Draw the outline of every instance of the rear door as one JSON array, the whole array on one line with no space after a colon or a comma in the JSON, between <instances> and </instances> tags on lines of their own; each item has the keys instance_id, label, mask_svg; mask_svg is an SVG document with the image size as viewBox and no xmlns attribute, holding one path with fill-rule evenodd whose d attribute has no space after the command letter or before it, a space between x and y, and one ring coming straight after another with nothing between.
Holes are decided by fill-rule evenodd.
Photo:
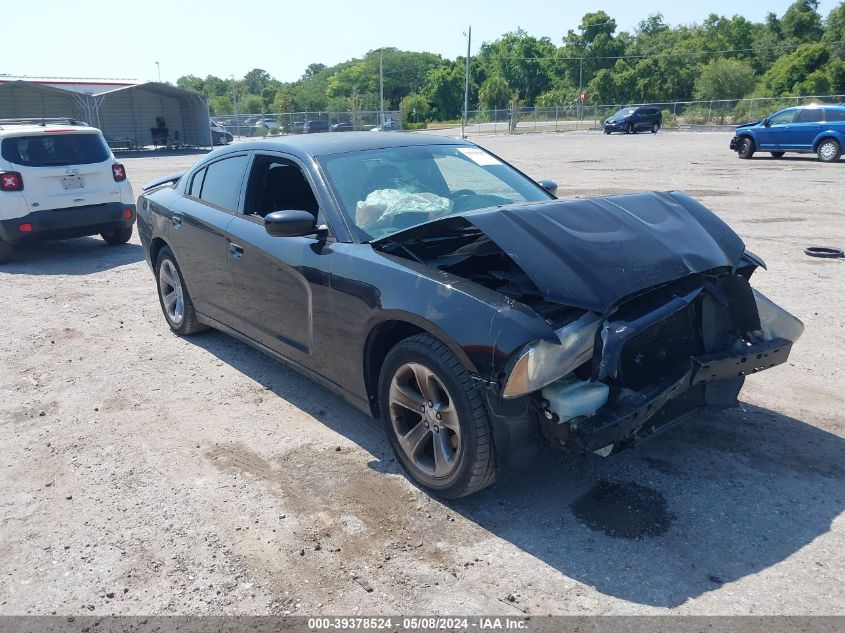
<instances>
[{"instance_id":1,"label":"rear door","mask_svg":"<svg viewBox=\"0 0 845 633\"><path fill-rule=\"evenodd\" d=\"M114 179L111 165L115 162L110 150L99 132L59 129L54 131L47 129L45 133L21 136L11 136L4 139L0 148L3 158L11 164L12 169L21 173L24 186L22 194L30 211L63 209L121 201L120 186Z\"/></svg>"},{"instance_id":2,"label":"rear door","mask_svg":"<svg viewBox=\"0 0 845 633\"><path fill-rule=\"evenodd\" d=\"M823 131L824 123L824 110L821 108L805 108L799 110L794 122L789 128L788 135L789 149L811 151L813 142L819 133Z\"/></svg>"},{"instance_id":3,"label":"rear door","mask_svg":"<svg viewBox=\"0 0 845 633\"><path fill-rule=\"evenodd\" d=\"M228 272L226 263L228 243L226 237L226 231L238 207L249 153L228 154L218 160L208 163L188 176L185 186L184 195L171 209L169 239L196 310L223 323L231 325L235 317L230 309Z\"/></svg>"}]
</instances>

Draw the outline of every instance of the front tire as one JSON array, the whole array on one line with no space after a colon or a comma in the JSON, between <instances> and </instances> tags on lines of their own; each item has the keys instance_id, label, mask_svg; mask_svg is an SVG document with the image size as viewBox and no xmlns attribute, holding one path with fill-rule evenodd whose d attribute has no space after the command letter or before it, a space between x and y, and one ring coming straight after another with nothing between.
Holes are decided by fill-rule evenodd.
<instances>
[{"instance_id":1,"label":"front tire","mask_svg":"<svg viewBox=\"0 0 845 633\"><path fill-rule=\"evenodd\" d=\"M660 123L657 123L653 124L651 131L652 134L656 134L660 129L661 126Z\"/></svg>"},{"instance_id":2,"label":"front tire","mask_svg":"<svg viewBox=\"0 0 845 633\"><path fill-rule=\"evenodd\" d=\"M749 159L753 157L755 150L755 146L754 142L751 138L747 137L743 137L740 142L737 152L739 159Z\"/></svg>"},{"instance_id":3,"label":"front tire","mask_svg":"<svg viewBox=\"0 0 845 633\"><path fill-rule=\"evenodd\" d=\"M822 162L836 162L841 157L842 149L837 141L833 139L823 139L819 145L817 150L818 160Z\"/></svg>"},{"instance_id":4,"label":"front tire","mask_svg":"<svg viewBox=\"0 0 845 633\"><path fill-rule=\"evenodd\" d=\"M395 454L411 478L422 487L439 496L452 499L472 494L492 484L495 479L495 453L491 428L486 410L467 370L446 345L428 334L422 334L400 341L387 355L380 374L379 389L380 409L386 432Z\"/></svg>"},{"instance_id":5,"label":"front tire","mask_svg":"<svg viewBox=\"0 0 845 633\"><path fill-rule=\"evenodd\" d=\"M119 245L124 244L131 239L133 232L133 227L131 224L130 226L120 229L102 232L100 235L105 242L110 245Z\"/></svg>"},{"instance_id":6,"label":"front tire","mask_svg":"<svg viewBox=\"0 0 845 633\"><path fill-rule=\"evenodd\" d=\"M14 246L0 238L0 264L9 262L13 259L14 253Z\"/></svg>"},{"instance_id":7,"label":"front tire","mask_svg":"<svg viewBox=\"0 0 845 633\"><path fill-rule=\"evenodd\" d=\"M207 329L198 322L196 312L172 250L168 247L163 247L159 253L155 268L159 300L165 318L171 330L181 336L187 336Z\"/></svg>"}]
</instances>

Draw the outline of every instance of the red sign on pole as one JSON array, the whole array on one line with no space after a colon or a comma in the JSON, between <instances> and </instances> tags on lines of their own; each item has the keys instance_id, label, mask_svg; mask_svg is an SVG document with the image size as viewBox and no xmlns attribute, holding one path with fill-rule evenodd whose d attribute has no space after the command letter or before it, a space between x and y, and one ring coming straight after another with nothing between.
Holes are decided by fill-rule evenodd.
<instances>
[{"instance_id":1,"label":"red sign on pole","mask_svg":"<svg viewBox=\"0 0 845 633\"><path fill-rule=\"evenodd\" d=\"M582 91L579 96L579 100L583 103L585 101L586 97L586 92Z\"/></svg>"}]
</instances>

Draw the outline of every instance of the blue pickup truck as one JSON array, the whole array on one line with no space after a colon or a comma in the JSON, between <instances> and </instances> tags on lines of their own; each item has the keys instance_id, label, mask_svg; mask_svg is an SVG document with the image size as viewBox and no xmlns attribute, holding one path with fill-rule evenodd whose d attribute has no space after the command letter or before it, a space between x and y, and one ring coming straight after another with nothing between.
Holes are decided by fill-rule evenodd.
<instances>
[{"instance_id":1,"label":"blue pickup truck","mask_svg":"<svg viewBox=\"0 0 845 633\"><path fill-rule=\"evenodd\" d=\"M809 153L816 153L821 162L834 162L839 159L845 146L845 105L808 105L783 109L759 121L739 126L730 144L730 149L736 151L740 159L749 159L758 151L769 151L774 158L781 158L786 152Z\"/></svg>"}]
</instances>

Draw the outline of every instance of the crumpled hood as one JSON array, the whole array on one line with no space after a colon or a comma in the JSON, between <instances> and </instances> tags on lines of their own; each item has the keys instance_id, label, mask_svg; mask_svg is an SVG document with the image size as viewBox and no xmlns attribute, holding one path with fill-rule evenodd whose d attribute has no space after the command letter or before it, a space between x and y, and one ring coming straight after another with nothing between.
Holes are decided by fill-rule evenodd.
<instances>
[{"instance_id":1,"label":"crumpled hood","mask_svg":"<svg viewBox=\"0 0 845 633\"><path fill-rule=\"evenodd\" d=\"M761 123L762 119L756 121L750 122L736 126L736 129L739 129L751 127L759 125Z\"/></svg>"},{"instance_id":2,"label":"crumpled hood","mask_svg":"<svg viewBox=\"0 0 845 633\"><path fill-rule=\"evenodd\" d=\"M720 218L685 194L650 192L612 197L502 206L456 215L481 230L521 268L547 301L604 313L625 297L686 276L720 267L737 267L744 250L744 243ZM395 242L420 233L436 236L438 225L448 234L458 219L453 215L393 235L389 238Z\"/></svg>"}]
</instances>

